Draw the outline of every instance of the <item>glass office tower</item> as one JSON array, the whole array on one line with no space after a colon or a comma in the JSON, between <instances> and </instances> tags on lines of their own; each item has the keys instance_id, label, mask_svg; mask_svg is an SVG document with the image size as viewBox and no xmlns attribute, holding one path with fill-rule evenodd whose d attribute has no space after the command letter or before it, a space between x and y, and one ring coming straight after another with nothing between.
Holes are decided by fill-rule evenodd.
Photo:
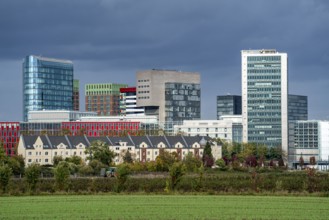
<instances>
[{"instance_id":1,"label":"glass office tower","mask_svg":"<svg viewBox=\"0 0 329 220\"><path fill-rule=\"evenodd\" d=\"M241 96L235 95L225 95L223 96L217 96L217 119L219 120L221 116L226 115L241 115L242 108L241 105Z\"/></svg>"},{"instance_id":2,"label":"glass office tower","mask_svg":"<svg viewBox=\"0 0 329 220\"><path fill-rule=\"evenodd\" d=\"M62 60L31 55L24 58L23 69L23 115L24 121L27 121L27 112L33 110L73 110L73 63L68 60Z\"/></svg>"},{"instance_id":3,"label":"glass office tower","mask_svg":"<svg viewBox=\"0 0 329 220\"><path fill-rule=\"evenodd\" d=\"M281 147L286 153L288 149L288 93L287 70L287 53L280 53L275 50L246 50L241 52L242 58L242 105L243 127L243 141L264 144L270 147Z\"/></svg>"}]
</instances>

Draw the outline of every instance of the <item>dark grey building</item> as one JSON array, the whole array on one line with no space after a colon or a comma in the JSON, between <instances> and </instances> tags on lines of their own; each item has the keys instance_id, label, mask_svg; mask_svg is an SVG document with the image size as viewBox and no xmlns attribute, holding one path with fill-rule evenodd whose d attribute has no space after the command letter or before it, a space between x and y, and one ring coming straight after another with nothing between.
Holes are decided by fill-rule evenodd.
<instances>
[{"instance_id":1,"label":"dark grey building","mask_svg":"<svg viewBox=\"0 0 329 220\"><path fill-rule=\"evenodd\" d=\"M289 94L288 97L288 120L291 121L304 120L308 120L308 98L307 96L297 95L293 95Z\"/></svg>"},{"instance_id":2,"label":"dark grey building","mask_svg":"<svg viewBox=\"0 0 329 220\"><path fill-rule=\"evenodd\" d=\"M242 100L241 96L235 95L225 95L223 96L217 96L217 119L220 119L220 116L225 115L241 115L242 113L242 109L241 100Z\"/></svg>"}]
</instances>

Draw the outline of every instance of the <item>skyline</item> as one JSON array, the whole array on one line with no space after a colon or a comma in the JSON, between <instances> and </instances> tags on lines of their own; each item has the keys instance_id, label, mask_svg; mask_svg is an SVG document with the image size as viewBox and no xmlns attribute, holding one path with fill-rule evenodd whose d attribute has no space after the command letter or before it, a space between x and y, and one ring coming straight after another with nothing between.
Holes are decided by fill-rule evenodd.
<instances>
[{"instance_id":1,"label":"skyline","mask_svg":"<svg viewBox=\"0 0 329 220\"><path fill-rule=\"evenodd\" d=\"M329 65L329 46L327 42L329 35L329 27L324 24L329 23L329 2L324 0L261 1L253 0L246 2L236 0L230 1L209 1L205 3L196 0L162 1L143 0L136 2L127 0L113 1L50 1L33 0L28 2L16 0L5 0L0 3L0 26L3 32L0 36L0 64L1 68L0 97L3 103L0 112L0 121L22 121L22 65L24 57L31 54L47 57L72 60L74 64L74 77L80 80L80 110L84 111L84 85L88 83L125 83L131 86L135 86L136 72L151 69L173 69L190 72L199 72L201 76L201 119L216 119L216 96L229 94L241 96L241 50L256 49L275 49L288 55L289 94L304 95L308 96L309 106L309 119L329 120L329 103L325 101L329 85L328 69Z\"/></svg>"}]
</instances>

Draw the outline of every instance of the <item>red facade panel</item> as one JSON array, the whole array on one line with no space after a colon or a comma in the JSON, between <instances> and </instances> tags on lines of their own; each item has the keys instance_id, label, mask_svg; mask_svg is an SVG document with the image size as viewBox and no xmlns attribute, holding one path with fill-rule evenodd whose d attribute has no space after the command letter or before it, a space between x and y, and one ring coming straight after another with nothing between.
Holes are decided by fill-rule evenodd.
<instances>
[{"instance_id":1,"label":"red facade panel","mask_svg":"<svg viewBox=\"0 0 329 220\"><path fill-rule=\"evenodd\" d=\"M3 144L4 149L7 155L14 155L15 153L15 149L18 144L19 139L19 135L20 127L19 122L0 122L1 131L0 134L0 140Z\"/></svg>"}]
</instances>

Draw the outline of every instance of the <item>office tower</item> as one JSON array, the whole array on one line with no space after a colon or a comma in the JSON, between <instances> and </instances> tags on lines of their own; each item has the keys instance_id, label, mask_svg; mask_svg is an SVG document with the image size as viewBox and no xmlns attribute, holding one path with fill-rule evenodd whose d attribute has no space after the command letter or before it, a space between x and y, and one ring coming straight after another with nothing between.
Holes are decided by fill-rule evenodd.
<instances>
[{"instance_id":1,"label":"office tower","mask_svg":"<svg viewBox=\"0 0 329 220\"><path fill-rule=\"evenodd\" d=\"M100 116L115 116L120 114L120 88L125 88L128 86L125 84L104 83L102 84L86 84L85 87L85 110L87 111L91 111L96 112Z\"/></svg>"},{"instance_id":2,"label":"office tower","mask_svg":"<svg viewBox=\"0 0 329 220\"><path fill-rule=\"evenodd\" d=\"M62 60L31 55L24 58L23 69L23 115L24 121L27 121L27 112L33 110L73 110L73 63L68 60Z\"/></svg>"},{"instance_id":3,"label":"office tower","mask_svg":"<svg viewBox=\"0 0 329 220\"><path fill-rule=\"evenodd\" d=\"M286 53L280 53L275 50L244 50L241 52L242 62L242 99L243 133L243 141L264 144L270 147L276 147L280 146L286 152L288 152L288 93L287 62L288 58Z\"/></svg>"},{"instance_id":4,"label":"office tower","mask_svg":"<svg viewBox=\"0 0 329 220\"><path fill-rule=\"evenodd\" d=\"M144 108L142 107L137 107L136 102L136 87L130 87L126 88L120 88L120 115L123 116L132 116L145 115L144 112Z\"/></svg>"},{"instance_id":5,"label":"office tower","mask_svg":"<svg viewBox=\"0 0 329 220\"><path fill-rule=\"evenodd\" d=\"M74 78L73 85L73 110L75 111L79 111L80 104L79 99L79 94L80 84L79 80L75 79Z\"/></svg>"},{"instance_id":6,"label":"office tower","mask_svg":"<svg viewBox=\"0 0 329 220\"><path fill-rule=\"evenodd\" d=\"M145 71L137 72L136 76L137 94L137 106L145 108L145 115L157 115L160 122L172 123L177 122L181 122L184 120L189 120L200 119L200 102L201 104L200 73L184 72L169 70L156 70L154 69ZM169 129L174 129L171 125Z\"/></svg>"},{"instance_id":7,"label":"office tower","mask_svg":"<svg viewBox=\"0 0 329 220\"><path fill-rule=\"evenodd\" d=\"M219 120L222 115L241 115L242 110L241 103L241 96L235 95L226 95L222 96L217 96L217 119Z\"/></svg>"},{"instance_id":8,"label":"office tower","mask_svg":"<svg viewBox=\"0 0 329 220\"><path fill-rule=\"evenodd\" d=\"M288 97L288 121L307 120L308 120L308 100L307 96L297 95L293 95L289 94Z\"/></svg>"}]
</instances>

